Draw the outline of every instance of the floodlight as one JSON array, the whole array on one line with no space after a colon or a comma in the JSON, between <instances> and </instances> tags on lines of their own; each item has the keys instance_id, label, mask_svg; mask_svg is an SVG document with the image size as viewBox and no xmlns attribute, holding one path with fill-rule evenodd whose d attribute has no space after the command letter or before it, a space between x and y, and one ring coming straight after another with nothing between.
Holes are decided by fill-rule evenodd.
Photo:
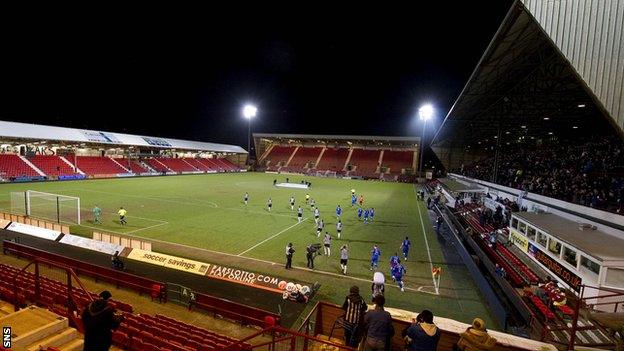
<instances>
[{"instance_id":1,"label":"floodlight","mask_svg":"<svg viewBox=\"0 0 624 351\"><path fill-rule=\"evenodd\" d=\"M418 111L420 120L428 121L433 115L433 108L431 105L427 104L422 106L421 106Z\"/></svg>"},{"instance_id":2,"label":"floodlight","mask_svg":"<svg viewBox=\"0 0 624 351\"><path fill-rule=\"evenodd\" d=\"M246 119L250 119L256 116L257 111L257 107L256 107L252 105L245 105L243 109L243 115Z\"/></svg>"}]
</instances>

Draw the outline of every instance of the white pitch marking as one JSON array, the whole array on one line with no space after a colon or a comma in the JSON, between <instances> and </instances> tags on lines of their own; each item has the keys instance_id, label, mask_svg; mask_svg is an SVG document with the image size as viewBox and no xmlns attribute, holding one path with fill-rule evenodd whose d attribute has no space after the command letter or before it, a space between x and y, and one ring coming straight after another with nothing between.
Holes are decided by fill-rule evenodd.
<instances>
[{"instance_id":1,"label":"white pitch marking","mask_svg":"<svg viewBox=\"0 0 624 351\"><path fill-rule=\"evenodd\" d=\"M306 221L307 221L307 217L300 222L294 224L269 237L246 250L245 250L236 256L240 256L250 251L264 243L293 228L297 226Z\"/></svg>"},{"instance_id":2,"label":"white pitch marking","mask_svg":"<svg viewBox=\"0 0 624 351\"><path fill-rule=\"evenodd\" d=\"M432 272L433 272L433 265L430 250L430 248L428 244L428 240L426 235L426 231L424 225L423 219L418 201L417 199L416 204L417 208L420 219L421 226L423 231L423 237L424 237L428 255L431 271ZM432 279L435 288L436 294L439 294L439 288L436 281L434 276L433 273L432 274ZM416 187L415 184L413 188L414 194L417 198L416 190Z\"/></svg>"}]
</instances>

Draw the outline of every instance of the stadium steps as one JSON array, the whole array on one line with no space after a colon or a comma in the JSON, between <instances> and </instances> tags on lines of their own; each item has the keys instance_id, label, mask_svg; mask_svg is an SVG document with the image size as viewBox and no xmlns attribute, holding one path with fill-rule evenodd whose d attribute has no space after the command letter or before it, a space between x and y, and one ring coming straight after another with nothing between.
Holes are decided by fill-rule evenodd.
<instances>
[{"instance_id":1,"label":"stadium steps","mask_svg":"<svg viewBox=\"0 0 624 351\"><path fill-rule=\"evenodd\" d=\"M45 176L47 175L25 157L20 155L19 158L25 163L38 173L41 176Z\"/></svg>"},{"instance_id":2,"label":"stadium steps","mask_svg":"<svg viewBox=\"0 0 624 351\"><path fill-rule=\"evenodd\" d=\"M351 159L354 150L352 147L349 151L348 155L345 161L344 165L342 169L345 170L347 170L347 167Z\"/></svg>"},{"instance_id":3,"label":"stadium steps","mask_svg":"<svg viewBox=\"0 0 624 351\"><path fill-rule=\"evenodd\" d=\"M314 167L311 168L316 169L317 169L317 167L321 161L323 156L327 149L327 148L328 147L324 146L321 151L319 155L314 164Z\"/></svg>"},{"instance_id":4,"label":"stadium steps","mask_svg":"<svg viewBox=\"0 0 624 351\"><path fill-rule=\"evenodd\" d=\"M110 159L120 167L124 169L128 173L132 173L131 170L124 166L115 159L111 157L107 157Z\"/></svg>"},{"instance_id":5,"label":"stadium steps","mask_svg":"<svg viewBox=\"0 0 624 351\"><path fill-rule=\"evenodd\" d=\"M60 159L66 163L73 169L78 173L83 175L86 174L77 167L73 167L75 166L63 156L59 156Z\"/></svg>"},{"instance_id":6,"label":"stadium steps","mask_svg":"<svg viewBox=\"0 0 624 351\"><path fill-rule=\"evenodd\" d=\"M79 338L79 334L77 330L73 328L66 328L52 334L27 346L25 349L27 351L36 351L50 347L57 348L61 346L71 342Z\"/></svg>"},{"instance_id":7,"label":"stadium steps","mask_svg":"<svg viewBox=\"0 0 624 351\"><path fill-rule=\"evenodd\" d=\"M283 166L288 167L293 158L300 148L300 146L298 146L293 150L292 154L289 157L287 161Z\"/></svg>"},{"instance_id":8,"label":"stadium steps","mask_svg":"<svg viewBox=\"0 0 624 351\"><path fill-rule=\"evenodd\" d=\"M34 306L30 306L0 318L0 326L11 326L13 335L12 344L12 349L19 350L25 350L30 345L36 344L37 342L48 338L69 328L68 319L60 316L45 309Z\"/></svg>"}]
</instances>

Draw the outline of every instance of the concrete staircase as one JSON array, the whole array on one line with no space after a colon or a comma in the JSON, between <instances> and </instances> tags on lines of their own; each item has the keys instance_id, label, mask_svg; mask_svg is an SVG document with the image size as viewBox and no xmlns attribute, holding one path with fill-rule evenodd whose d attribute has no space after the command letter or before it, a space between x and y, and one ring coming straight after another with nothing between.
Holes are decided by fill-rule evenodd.
<instances>
[{"instance_id":1,"label":"concrete staircase","mask_svg":"<svg viewBox=\"0 0 624 351\"><path fill-rule=\"evenodd\" d=\"M37 167L25 157L20 155L20 159L30 167L36 171L40 176L46 176L46 174Z\"/></svg>"},{"instance_id":2,"label":"concrete staircase","mask_svg":"<svg viewBox=\"0 0 624 351\"><path fill-rule=\"evenodd\" d=\"M48 347L53 347L63 351L79 351L83 349L83 339L76 329L69 327L69 323L67 318L58 315L45 309L34 306L30 306L15 312L13 312L0 316L0 325L5 326L11 326L12 342L11 349L18 351L31 351L44 350ZM7 312L3 307L1 313Z\"/></svg>"}]
</instances>

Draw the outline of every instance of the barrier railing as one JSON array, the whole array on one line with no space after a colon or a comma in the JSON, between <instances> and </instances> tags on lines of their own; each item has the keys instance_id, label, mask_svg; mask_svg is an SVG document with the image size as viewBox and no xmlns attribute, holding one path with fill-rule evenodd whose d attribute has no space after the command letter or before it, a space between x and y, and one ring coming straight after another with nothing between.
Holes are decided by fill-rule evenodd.
<instances>
[{"instance_id":1,"label":"barrier railing","mask_svg":"<svg viewBox=\"0 0 624 351\"><path fill-rule=\"evenodd\" d=\"M2 219L23 224L30 225L46 229L54 230L60 232L64 234L70 234L69 226L38 219L33 217L7 213L5 212L0 212L0 219Z\"/></svg>"},{"instance_id":2,"label":"barrier railing","mask_svg":"<svg viewBox=\"0 0 624 351\"><path fill-rule=\"evenodd\" d=\"M53 312L67 317L72 325L82 332L83 332L82 324L79 318L79 314L77 300L81 294L88 304L94 300L71 267L52 261L40 258L35 258L21 269L15 272L7 279L12 283L13 289L13 302L15 311L18 311L27 301L50 308ZM42 277L40 270L42 264L48 267L63 271L66 280L62 284L60 289L63 289L63 294L58 296L54 299L42 292L43 288ZM22 280L29 275L27 270L34 265L33 281L28 281L25 285ZM31 283L34 290L29 290L24 286L29 286ZM61 309L57 308L60 304L64 307Z\"/></svg>"},{"instance_id":3,"label":"barrier railing","mask_svg":"<svg viewBox=\"0 0 624 351\"><path fill-rule=\"evenodd\" d=\"M95 240L131 248L141 249L147 251L152 251L152 243L127 236L109 233L104 232L94 231L92 235L93 240Z\"/></svg>"}]
</instances>

